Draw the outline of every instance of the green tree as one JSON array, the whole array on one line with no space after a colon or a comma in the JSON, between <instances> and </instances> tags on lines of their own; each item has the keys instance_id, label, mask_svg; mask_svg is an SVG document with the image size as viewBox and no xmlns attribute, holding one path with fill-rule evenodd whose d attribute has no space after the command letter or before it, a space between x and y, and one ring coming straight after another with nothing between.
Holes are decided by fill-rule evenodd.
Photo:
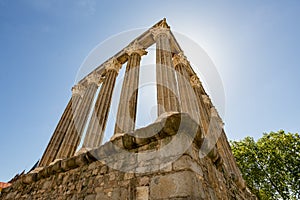
<instances>
[{"instance_id":1,"label":"green tree","mask_svg":"<svg viewBox=\"0 0 300 200\"><path fill-rule=\"evenodd\" d=\"M299 134L287 133L281 130L282 131L266 133L261 138L256 141L252 137L247 137L240 141L231 141L232 150L242 174L248 186L259 199L300 199L300 139Z\"/></svg>"}]
</instances>

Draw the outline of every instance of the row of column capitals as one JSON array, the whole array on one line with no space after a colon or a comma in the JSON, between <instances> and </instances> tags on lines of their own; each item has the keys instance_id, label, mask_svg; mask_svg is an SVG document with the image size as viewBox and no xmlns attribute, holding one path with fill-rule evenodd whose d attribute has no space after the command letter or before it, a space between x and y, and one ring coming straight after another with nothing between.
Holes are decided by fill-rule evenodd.
<instances>
[{"instance_id":1,"label":"row of column capitals","mask_svg":"<svg viewBox=\"0 0 300 200\"><path fill-rule=\"evenodd\" d=\"M115 58L113 58L106 63L104 65L106 71L114 70L115 72L116 70L117 74L122 66L122 64Z\"/></svg>"},{"instance_id":2,"label":"row of column capitals","mask_svg":"<svg viewBox=\"0 0 300 200\"><path fill-rule=\"evenodd\" d=\"M153 27L155 28L150 29L150 31L153 36L154 40L157 40L158 36L162 35L167 37L169 40L171 36L170 32L170 28L169 27L165 27L159 26L157 27Z\"/></svg>"},{"instance_id":3,"label":"row of column capitals","mask_svg":"<svg viewBox=\"0 0 300 200\"><path fill-rule=\"evenodd\" d=\"M189 64L189 62L186 57L183 53L184 52L180 52L180 53L174 55L173 58L173 62L174 66L178 65L179 64L184 64L186 66L190 65Z\"/></svg>"},{"instance_id":4,"label":"row of column capitals","mask_svg":"<svg viewBox=\"0 0 300 200\"><path fill-rule=\"evenodd\" d=\"M84 92L86 88L86 87L80 84L76 84L78 85L74 85L72 88L72 94L73 96L78 95L80 95L82 97Z\"/></svg>"},{"instance_id":5,"label":"row of column capitals","mask_svg":"<svg viewBox=\"0 0 300 200\"><path fill-rule=\"evenodd\" d=\"M204 94L205 95L202 95L203 102L206 104L211 104L211 102L209 96Z\"/></svg>"},{"instance_id":6,"label":"row of column capitals","mask_svg":"<svg viewBox=\"0 0 300 200\"><path fill-rule=\"evenodd\" d=\"M140 44L139 43L136 39L134 42L135 43L130 44L129 46L125 48L125 53L129 56L131 56L131 54L136 53L140 55L141 56L146 55L148 53L142 45Z\"/></svg>"},{"instance_id":7,"label":"row of column capitals","mask_svg":"<svg viewBox=\"0 0 300 200\"><path fill-rule=\"evenodd\" d=\"M86 79L88 83L89 84L93 83L97 84L98 87L101 83L102 81L101 75L96 72L94 72L92 73L86 77Z\"/></svg>"},{"instance_id":8,"label":"row of column capitals","mask_svg":"<svg viewBox=\"0 0 300 200\"><path fill-rule=\"evenodd\" d=\"M190 78L190 82L192 87L201 87L201 83L197 75L192 75Z\"/></svg>"}]
</instances>

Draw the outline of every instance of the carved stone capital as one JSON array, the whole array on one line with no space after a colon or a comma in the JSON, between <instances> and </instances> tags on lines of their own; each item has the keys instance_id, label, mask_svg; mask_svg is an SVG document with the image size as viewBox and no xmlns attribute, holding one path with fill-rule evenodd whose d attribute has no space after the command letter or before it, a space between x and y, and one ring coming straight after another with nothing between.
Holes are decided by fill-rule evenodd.
<instances>
[{"instance_id":1,"label":"carved stone capital","mask_svg":"<svg viewBox=\"0 0 300 200\"><path fill-rule=\"evenodd\" d=\"M104 64L104 66L106 70L107 71L114 70L118 73L120 69L122 66L122 64L115 58L112 59L108 61L108 62Z\"/></svg>"},{"instance_id":2,"label":"carved stone capital","mask_svg":"<svg viewBox=\"0 0 300 200\"><path fill-rule=\"evenodd\" d=\"M179 64L185 64L183 65L188 66L189 62L188 63L186 56L182 53L184 52L181 52L173 56L173 62L174 66L178 65Z\"/></svg>"},{"instance_id":3,"label":"carved stone capital","mask_svg":"<svg viewBox=\"0 0 300 200\"><path fill-rule=\"evenodd\" d=\"M207 96L209 95L202 95L203 102L206 104L210 104L211 102L209 97Z\"/></svg>"},{"instance_id":4,"label":"carved stone capital","mask_svg":"<svg viewBox=\"0 0 300 200\"><path fill-rule=\"evenodd\" d=\"M146 55L147 53L142 45L139 44L137 40L135 40L134 43L133 43L126 48L125 49L126 54L130 55L129 56L133 53L136 53L140 55L141 56Z\"/></svg>"},{"instance_id":5,"label":"carved stone capital","mask_svg":"<svg viewBox=\"0 0 300 200\"><path fill-rule=\"evenodd\" d=\"M214 106L213 107L212 106L210 110L211 112L211 116L214 117L219 117L219 116L218 112Z\"/></svg>"},{"instance_id":6,"label":"carved stone capital","mask_svg":"<svg viewBox=\"0 0 300 200\"><path fill-rule=\"evenodd\" d=\"M169 39L171 35L170 34L170 28L168 27L157 26L159 27L155 27L151 29L150 30L150 31L153 36L154 40L157 40L158 36L164 36L168 38Z\"/></svg>"},{"instance_id":7,"label":"carved stone capital","mask_svg":"<svg viewBox=\"0 0 300 200\"><path fill-rule=\"evenodd\" d=\"M196 76L198 75L192 75L190 78L190 83L192 87L200 87L201 85L201 83L198 77Z\"/></svg>"},{"instance_id":8,"label":"carved stone capital","mask_svg":"<svg viewBox=\"0 0 300 200\"><path fill-rule=\"evenodd\" d=\"M80 95L78 96L83 96L84 90L86 89L83 85L79 84L75 85L72 87L72 94L73 96Z\"/></svg>"},{"instance_id":9,"label":"carved stone capital","mask_svg":"<svg viewBox=\"0 0 300 200\"><path fill-rule=\"evenodd\" d=\"M102 81L101 77L97 72L93 72L93 73L86 77L88 84L94 83L98 85L99 86Z\"/></svg>"}]
</instances>

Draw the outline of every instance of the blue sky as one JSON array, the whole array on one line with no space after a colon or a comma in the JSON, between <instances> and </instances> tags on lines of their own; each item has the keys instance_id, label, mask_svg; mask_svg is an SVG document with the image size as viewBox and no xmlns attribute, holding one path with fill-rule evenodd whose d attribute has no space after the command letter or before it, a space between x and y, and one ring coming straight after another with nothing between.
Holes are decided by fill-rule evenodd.
<instances>
[{"instance_id":1,"label":"blue sky","mask_svg":"<svg viewBox=\"0 0 300 200\"><path fill-rule=\"evenodd\" d=\"M260 137L262 133L282 129L291 132L299 132L300 114L299 104L300 68L299 54L300 50L300 3L296 1L161 1L120 1L68 0L62 1L28 0L18 1L0 0L0 82L1 86L0 111L0 125L1 129L0 142L1 159L0 168L0 181L7 181L17 173L30 168L41 156L71 95L71 88L74 84L77 72L84 59L95 46L109 37L118 33L136 28L148 28L165 16L172 30L183 33L196 42L205 50L215 64L223 82L226 100L225 129L229 139L241 139L246 136Z\"/></svg>"}]
</instances>

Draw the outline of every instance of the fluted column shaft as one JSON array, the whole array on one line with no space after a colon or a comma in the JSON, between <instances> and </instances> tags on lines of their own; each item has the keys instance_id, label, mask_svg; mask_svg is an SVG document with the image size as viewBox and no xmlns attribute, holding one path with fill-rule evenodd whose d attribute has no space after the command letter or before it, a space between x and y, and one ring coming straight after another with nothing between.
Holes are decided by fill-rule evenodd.
<instances>
[{"instance_id":1,"label":"fluted column shaft","mask_svg":"<svg viewBox=\"0 0 300 200\"><path fill-rule=\"evenodd\" d=\"M195 74L191 79L191 82L193 86L195 93L197 97L200 108L201 120L205 131L205 135L210 135L210 138L218 137L216 142L217 151L221 157L225 167L228 173L235 173L238 178L242 179L240 175L240 171L237 166L229 144L226 136L223 129L222 121L207 95L204 91L203 87L196 76ZM215 133L216 131L220 131L219 133Z\"/></svg>"},{"instance_id":2,"label":"fluted column shaft","mask_svg":"<svg viewBox=\"0 0 300 200\"><path fill-rule=\"evenodd\" d=\"M208 132L209 125L210 119L210 111L204 101L203 96L205 94L201 93L203 92L201 88L201 84L198 79L196 75L193 75L195 76L191 78L191 84L194 90L196 96L199 109L200 115L200 123L203 128L204 134L205 136Z\"/></svg>"},{"instance_id":3,"label":"fluted column shaft","mask_svg":"<svg viewBox=\"0 0 300 200\"><path fill-rule=\"evenodd\" d=\"M100 80L101 79L97 77L93 77L91 81L89 81L87 88L83 96L83 98L74 116L74 118L73 123L70 124L60 149L57 155L56 159L67 158L73 156L78 146L89 114L95 94L98 88Z\"/></svg>"},{"instance_id":4,"label":"fluted column shaft","mask_svg":"<svg viewBox=\"0 0 300 200\"><path fill-rule=\"evenodd\" d=\"M123 82L120 98L117 115L114 133L128 133L134 131L135 127L136 117L137 102L138 92L139 76L141 56L147 52L140 50L131 53L127 62L127 64Z\"/></svg>"},{"instance_id":5,"label":"fluted column shaft","mask_svg":"<svg viewBox=\"0 0 300 200\"><path fill-rule=\"evenodd\" d=\"M173 59L175 70L178 72L177 75L178 86L180 99L180 106L181 110L179 111L187 113L197 122L198 122L200 118L199 113L199 108L198 106L196 97L190 83L190 76L187 70L187 62L183 56L181 55L175 55Z\"/></svg>"},{"instance_id":6,"label":"fluted column shaft","mask_svg":"<svg viewBox=\"0 0 300 200\"><path fill-rule=\"evenodd\" d=\"M104 136L104 133L105 129L112 98L112 96L115 84L116 78L118 74L118 69L114 68L109 68L106 74L105 79L102 84L101 88L96 101L95 107L92 114L88 127L84 141L83 146L85 148L92 148L100 146ZM115 66L118 68L121 66Z\"/></svg>"},{"instance_id":7,"label":"fluted column shaft","mask_svg":"<svg viewBox=\"0 0 300 200\"><path fill-rule=\"evenodd\" d=\"M65 137L67 129L72 122L73 120L73 114L74 112L77 108L80 103L82 98L80 93L78 92L79 93L74 93L69 101L65 110L54 132L46 149L40 161L39 166L42 167L49 165L50 163L54 161L63 141Z\"/></svg>"},{"instance_id":8,"label":"fluted column shaft","mask_svg":"<svg viewBox=\"0 0 300 200\"><path fill-rule=\"evenodd\" d=\"M162 28L158 28L160 29L153 30L154 39L156 40L156 72L157 92L158 116L165 112L175 111L179 111L179 102L177 98L178 96L178 91L176 79L172 61L172 57L170 44L169 39L170 34L168 29Z\"/></svg>"}]
</instances>

